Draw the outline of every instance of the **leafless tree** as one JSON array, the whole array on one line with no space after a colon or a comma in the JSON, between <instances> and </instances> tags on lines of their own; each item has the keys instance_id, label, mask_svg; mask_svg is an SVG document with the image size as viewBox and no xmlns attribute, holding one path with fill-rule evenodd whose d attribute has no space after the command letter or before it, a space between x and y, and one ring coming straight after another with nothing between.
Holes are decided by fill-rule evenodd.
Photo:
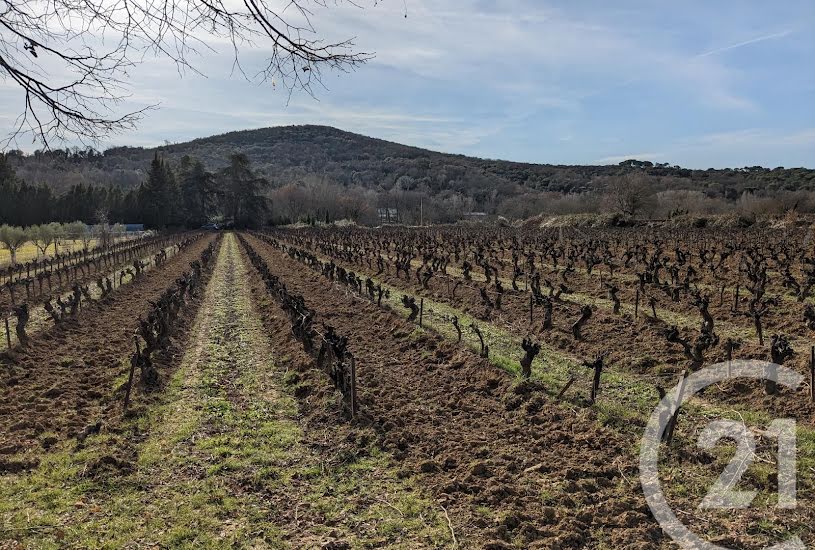
<instances>
[{"instance_id":1,"label":"leafless tree","mask_svg":"<svg viewBox=\"0 0 815 550\"><path fill-rule=\"evenodd\" d=\"M226 39L232 47L235 71L249 79L240 62L239 53L242 48L263 48L269 52L261 70L252 77L264 82L280 83L289 94L298 89L313 95L313 87L320 84L322 70L349 70L371 58L370 54L357 51L352 39L335 42L323 40L312 24L313 13L308 6L326 7L327 0L241 0L234 2L219 0L4 0L0 12L0 77L22 89L23 106L6 144L27 133L47 146L51 140L77 139L94 142L105 136L133 128L147 109L118 114L119 106L128 97L127 80L129 70L148 55L168 58L177 64L179 72L198 71L190 62L191 55L203 50L212 50L211 41ZM68 77L61 76L67 67Z\"/></svg>"},{"instance_id":2,"label":"leafless tree","mask_svg":"<svg viewBox=\"0 0 815 550\"><path fill-rule=\"evenodd\" d=\"M645 175L636 173L631 173L625 175L608 178L605 189L606 197L611 207L628 216L635 217L648 207L654 196L653 181Z\"/></svg>"}]
</instances>

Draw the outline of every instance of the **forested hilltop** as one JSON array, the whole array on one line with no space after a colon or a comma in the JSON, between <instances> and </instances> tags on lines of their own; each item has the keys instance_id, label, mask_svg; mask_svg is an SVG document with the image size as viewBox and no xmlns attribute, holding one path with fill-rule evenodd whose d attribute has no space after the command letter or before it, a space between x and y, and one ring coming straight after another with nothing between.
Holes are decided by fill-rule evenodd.
<instances>
[{"instance_id":1,"label":"forested hilltop","mask_svg":"<svg viewBox=\"0 0 815 550\"><path fill-rule=\"evenodd\" d=\"M146 218L141 205L152 162L163 161L173 180L165 197L181 196L184 174L192 167L206 175L199 187L186 187L187 194L206 193L200 202L212 204L194 217L231 217L230 208L219 204L217 175L234 166L234 153L242 155L240 164L257 178L257 195L264 198L262 208L252 212L259 222L349 218L364 222L376 221L377 208L395 208L401 222L452 221L475 211L517 218L546 213L588 213L608 210L609 205L623 214L665 217L679 213L710 214L737 209L747 212L779 213L794 208L804 212L815 208L810 192L815 191L815 169L746 167L742 168L696 170L632 159L616 165L594 166L541 165L482 159L434 152L320 126L289 126L235 132L154 148L117 147L101 153L93 150L59 150L28 155L13 151L7 154L6 171L13 170L16 193L5 175L3 197L17 197L19 204L39 204L37 210L60 209L51 218L85 219L104 209L116 220L132 221ZM175 223L188 216L178 213L155 223ZM41 220L1 218L0 222L37 223ZM24 215L15 208L13 214Z\"/></svg>"}]
</instances>

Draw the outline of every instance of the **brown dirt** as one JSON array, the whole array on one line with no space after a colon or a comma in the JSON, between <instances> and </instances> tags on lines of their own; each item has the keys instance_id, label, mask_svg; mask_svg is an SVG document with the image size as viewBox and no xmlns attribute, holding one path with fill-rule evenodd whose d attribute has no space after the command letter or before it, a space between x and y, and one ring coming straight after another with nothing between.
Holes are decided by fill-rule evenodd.
<instances>
[{"instance_id":1,"label":"brown dirt","mask_svg":"<svg viewBox=\"0 0 815 550\"><path fill-rule=\"evenodd\" d=\"M447 508L458 537L464 547L584 548L605 544L630 548L652 548L664 542L662 532L650 517L643 497L630 479L637 476L629 442L613 432L598 426L592 410L572 412L548 401L534 385L516 386L512 377L471 353L429 333L415 333L411 324L364 301L349 299L313 272L250 235L248 239L292 291L303 293L308 304L320 311L316 322L325 322L349 338L349 347L357 358L362 416L356 423L373 427L383 447L402 463L406 475L414 475ZM301 396L311 424L318 425L328 422L321 407L313 405L314 395Z\"/></svg>"},{"instance_id":2,"label":"brown dirt","mask_svg":"<svg viewBox=\"0 0 815 550\"><path fill-rule=\"evenodd\" d=\"M127 359L133 348L133 336L139 316L148 314L151 305L176 278L189 269L190 262L197 259L212 239L208 237L199 240L158 268L145 273L137 281L119 288L108 299L87 305L76 318L33 336L27 348L17 348L0 356L0 458L0 469L13 469L15 464L24 463L27 468L37 464L36 456L66 439L79 438L106 430L121 416L122 387L115 387L115 381L127 372ZM179 350L176 342L158 360L159 368L168 362ZM177 325L182 333L187 315Z\"/></svg>"},{"instance_id":3,"label":"brown dirt","mask_svg":"<svg viewBox=\"0 0 815 550\"><path fill-rule=\"evenodd\" d=\"M574 340L570 327L580 315L581 305L570 301L567 295L555 302L553 310L553 329L542 329L542 310L536 307L534 323L529 325L529 293L508 289L504 295L501 311L493 310L489 320L499 326L520 334L524 331L562 353L577 358L592 358L607 352L610 368L633 372L645 381L665 387L672 387L681 371L689 367L680 345L667 342L663 331L669 326L665 321L651 318L647 301L640 302L640 316L637 320L630 314L615 315L608 309L597 307L582 330L582 339ZM792 417L815 427L815 404L808 397L808 384L795 393L784 389L776 396L766 396L759 384L725 384L706 393L706 399L720 404L765 411L776 416ZM744 340L733 358L770 360L768 351L770 336L778 332L793 336L792 345L799 347L796 354L785 365L809 376L809 347L800 348L812 338L808 330L788 312L804 308L801 304L785 303L769 316L765 333L765 347L761 347L755 339ZM459 309L475 317L486 319L479 290L484 283L464 282L452 298L448 293L446 280L431 278L428 289L423 289L415 279L406 280L387 273L375 276L383 282L417 296L425 296ZM728 300L721 309L715 297L710 311L718 323L717 331L727 324L743 328L752 326L743 315L730 313ZM598 281L578 272L572 275L572 288L605 299L605 292L598 290ZM657 295L659 308L684 314L701 322L701 316L695 308L685 307ZM706 365L726 360L723 337L721 343L706 354ZM376 272L361 262L335 261L358 273L373 276ZM663 364L659 374L647 366L651 362ZM633 304L634 298L632 290L629 302ZM620 297L625 301L625 293L621 290ZM692 331L685 330L682 334L691 335Z\"/></svg>"},{"instance_id":4,"label":"brown dirt","mask_svg":"<svg viewBox=\"0 0 815 550\"><path fill-rule=\"evenodd\" d=\"M39 291L40 287L36 277L32 277L34 282L30 290L30 296L26 297L25 286L15 288L15 296L18 303L25 302L31 307L42 304L49 295L56 296L64 294L70 290L74 284L89 285L95 289L95 282L99 277L108 276L112 273L117 274L121 269L132 266L133 258L107 265L100 262L97 270L92 263L86 264L84 270L77 271L75 280L73 268L69 269L69 274L63 274L61 281L55 274L52 278L50 289L47 280L43 280L42 292ZM0 293L0 312L6 311L12 307L10 292L4 287ZM140 259L152 259L153 255L161 249L156 242L155 246L151 245L147 250L143 250ZM118 276L116 282L118 287Z\"/></svg>"}]
</instances>

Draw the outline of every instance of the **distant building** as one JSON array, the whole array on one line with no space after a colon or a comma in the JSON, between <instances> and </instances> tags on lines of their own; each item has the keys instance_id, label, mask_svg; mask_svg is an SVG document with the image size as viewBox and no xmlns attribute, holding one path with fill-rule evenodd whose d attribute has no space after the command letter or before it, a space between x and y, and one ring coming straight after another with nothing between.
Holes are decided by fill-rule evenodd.
<instances>
[{"instance_id":1,"label":"distant building","mask_svg":"<svg viewBox=\"0 0 815 550\"><path fill-rule=\"evenodd\" d=\"M126 233L127 232L141 232L145 231L145 229L144 224L124 224Z\"/></svg>"}]
</instances>

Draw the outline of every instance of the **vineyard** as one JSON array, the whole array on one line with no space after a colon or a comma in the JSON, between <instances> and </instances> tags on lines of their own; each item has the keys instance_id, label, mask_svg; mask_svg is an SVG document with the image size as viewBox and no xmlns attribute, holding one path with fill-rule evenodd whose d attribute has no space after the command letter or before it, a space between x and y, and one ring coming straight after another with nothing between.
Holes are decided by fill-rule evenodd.
<instances>
[{"instance_id":1,"label":"vineyard","mask_svg":"<svg viewBox=\"0 0 815 550\"><path fill-rule=\"evenodd\" d=\"M641 438L660 399L682 401L686 382L709 365L727 364L727 378L696 394L680 408L665 410L658 476L670 507L692 532L726 548L763 548L797 535L806 545L815 544L815 250L809 231L636 228L592 230L442 227L314 228L146 236L1 269L0 286L0 548L238 547L349 548L679 548L655 518L640 481ZM740 468L736 489L756 492L753 505L736 510L700 507L711 486L742 450L730 439L701 445L706 425L714 418L738 421L755 443ZM795 419L797 506L781 506L784 466L770 424L777 418ZM794 390L777 381L769 366L764 379L748 380L729 373L740 360L764 360L798 373L804 381Z\"/></svg>"}]
</instances>

